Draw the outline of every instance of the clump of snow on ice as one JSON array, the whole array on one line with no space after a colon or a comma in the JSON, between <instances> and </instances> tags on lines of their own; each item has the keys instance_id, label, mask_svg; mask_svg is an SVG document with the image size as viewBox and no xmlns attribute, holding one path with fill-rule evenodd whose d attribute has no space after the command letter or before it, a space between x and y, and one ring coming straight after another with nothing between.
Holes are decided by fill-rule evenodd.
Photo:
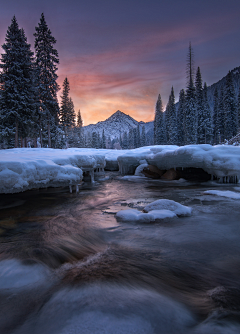
<instances>
[{"instance_id":1,"label":"clump of snow on ice","mask_svg":"<svg viewBox=\"0 0 240 334\"><path fill-rule=\"evenodd\" d=\"M163 219L176 217L175 213L169 210L152 210L152 211L148 213L144 213L134 209L130 209L128 210L123 210L119 211L116 215L116 219L119 221L123 222L127 222L148 223L153 222L156 220L161 220Z\"/></svg>"},{"instance_id":2,"label":"clump of snow on ice","mask_svg":"<svg viewBox=\"0 0 240 334\"><path fill-rule=\"evenodd\" d=\"M143 211L146 212L151 212L154 210L168 210L173 212L178 216L190 216L192 211L192 209L191 208L180 204L172 200L164 199L159 199L149 204L145 207Z\"/></svg>"},{"instance_id":3,"label":"clump of snow on ice","mask_svg":"<svg viewBox=\"0 0 240 334\"><path fill-rule=\"evenodd\" d=\"M203 194L213 195L222 196L220 197L225 197L233 199L240 199L240 194L232 191L228 191L227 189L227 191L215 190L206 190L208 191L204 191Z\"/></svg>"}]
</instances>

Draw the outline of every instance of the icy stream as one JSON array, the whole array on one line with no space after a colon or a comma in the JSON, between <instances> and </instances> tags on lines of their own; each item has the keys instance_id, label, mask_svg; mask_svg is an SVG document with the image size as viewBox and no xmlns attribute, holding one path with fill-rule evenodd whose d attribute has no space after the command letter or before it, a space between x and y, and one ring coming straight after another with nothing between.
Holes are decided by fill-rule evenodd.
<instances>
[{"instance_id":1,"label":"icy stream","mask_svg":"<svg viewBox=\"0 0 240 334\"><path fill-rule=\"evenodd\" d=\"M225 334L240 333L240 209L240 186L227 184L223 185L212 182L202 184L178 181L166 181L145 179L133 176L123 178L116 172L108 172L109 179L92 185L86 183L81 186L79 194L69 194L69 188L33 190L18 194L0 195L0 333L9 334L101 334L105 333L124 334L133 333L140 334L162 333L206 334L214 333ZM115 215L119 210L133 209L142 210L145 206L158 199L170 199L192 208L192 215L188 217L174 217L148 224L127 222L117 222Z\"/></svg>"}]
</instances>

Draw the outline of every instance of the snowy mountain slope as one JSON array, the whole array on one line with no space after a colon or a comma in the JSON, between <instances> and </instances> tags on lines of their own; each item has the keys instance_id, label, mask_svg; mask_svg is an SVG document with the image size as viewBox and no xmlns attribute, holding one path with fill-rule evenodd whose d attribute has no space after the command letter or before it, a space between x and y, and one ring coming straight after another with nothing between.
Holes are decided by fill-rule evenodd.
<instances>
[{"instance_id":1,"label":"snowy mountain slope","mask_svg":"<svg viewBox=\"0 0 240 334\"><path fill-rule=\"evenodd\" d=\"M91 124L87 126L83 127L84 132L85 134L89 132L91 133L95 131L101 135L102 135L103 129L105 134L106 138L110 137L111 139L118 138L123 135L123 134L126 130L127 134L131 128L136 128L139 124L141 128L144 124L146 128L146 133L153 128L153 125L148 123L152 123L154 122L145 123L136 121L135 119L128 115L118 110L112 115L107 119L104 121L99 122L96 124Z\"/></svg>"}]
</instances>

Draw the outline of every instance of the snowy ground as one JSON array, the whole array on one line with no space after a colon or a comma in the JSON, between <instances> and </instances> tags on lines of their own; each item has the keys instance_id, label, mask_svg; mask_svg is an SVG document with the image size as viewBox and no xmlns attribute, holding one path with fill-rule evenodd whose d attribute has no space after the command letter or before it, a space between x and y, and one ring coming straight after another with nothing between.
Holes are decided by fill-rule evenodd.
<instances>
[{"instance_id":1,"label":"snowy ground","mask_svg":"<svg viewBox=\"0 0 240 334\"><path fill-rule=\"evenodd\" d=\"M10 193L19 192L34 188L53 187L72 185L77 185L82 179L83 175L83 171L91 171L105 167L110 170L115 170L119 167L122 174L133 174L136 168L142 163L154 165L161 169L167 169L179 167L185 168L190 167L202 168L207 172L217 177L223 182L240 179L240 147L217 145L219 146L203 145L190 145L181 147L166 145L161 146L151 146L130 150L83 149L73 148L65 150L51 149L31 149L27 148L3 150L0 151L0 193Z\"/></svg>"}]
</instances>

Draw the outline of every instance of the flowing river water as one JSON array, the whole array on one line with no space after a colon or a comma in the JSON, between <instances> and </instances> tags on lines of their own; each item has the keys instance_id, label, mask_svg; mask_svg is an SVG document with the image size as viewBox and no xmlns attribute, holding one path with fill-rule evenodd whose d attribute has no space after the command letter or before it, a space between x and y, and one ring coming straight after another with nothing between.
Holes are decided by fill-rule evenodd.
<instances>
[{"instance_id":1,"label":"flowing river water","mask_svg":"<svg viewBox=\"0 0 240 334\"><path fill-rule=\"evenodd\" d=\"M240 200L202 194L206 190L211 189L240 191L240 187L236 185L220 185L212 182L204 183L195 183L175 181L165 181L135 178L121 179L117 172L108 172L109 180L92 184L85 183L81 186L79 194L70 194L67 188L33 190L18 194L0 195L0 334L96 334L111 333L118 334L185 333L217 333L224 334L240 333ZM170 199L191 207L193 211L191 217L173 218L149 224L127 223L117 222L114 214L120 210L131 208L142 210L147 204L161 198Z\"/></svg>"}]
</instances>

